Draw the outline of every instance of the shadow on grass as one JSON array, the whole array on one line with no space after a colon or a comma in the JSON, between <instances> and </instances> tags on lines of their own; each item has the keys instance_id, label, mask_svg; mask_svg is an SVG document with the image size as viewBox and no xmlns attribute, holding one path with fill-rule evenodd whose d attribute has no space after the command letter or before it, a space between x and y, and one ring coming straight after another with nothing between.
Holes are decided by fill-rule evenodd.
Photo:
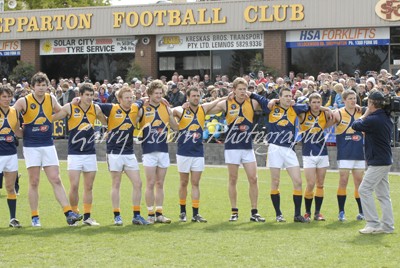
<instances>
[{"instance_id":1,"label":"shadow on grass","mask_svg":"<svg viewBox=\"0 0 400 268\"><path fill-rule=\"evenodd\" d=\"M284 222L279 223L277 222L267 222L263 223L259 222L245 222L239 223L223 222L220 223L211 225L203 229L208 232L224 232L228 230L237 231L247 231L252 232L257 231L264 232L284 230L288 231L292 230L294 231L312 228L314 228L313 223Z\"/></svg>"},{"instance_id":2,"label":"shadow on grass","mask_svg":"<svg viewBox=\"0 0 400 268\"><path fill-rule=\"evenodd\" d=\"M391 248L390 243L393 241L398 241L398 237L395 233L390 234L386 234L382 233L380 234L359 234L356 236L351 240L349 240L349 243L358 246L364 246L369 247L373 244L379 247L384 247ZM394 243L397 244L398 242Z\"/></svg>"},{"instance_id":3,"label":"shadow on grass","mask_svg":"<svg viewBox=\"0 0 400 268\"><path fill-rule=\"evenodd\" d=\"M351 228L357 231L359 230L357 229L361 229L364 227L365 223L365 221L349 221L341 222L337 220L325 225L326 228L331 230L344 229L344 228L347 229Z\"/></svg>"},{"instance_id":4,"label":"shadow on grass","mask_svg":"<svg viewBox=\"0 0 400 268\"><path fill-rule=\"evenodd\" d=\"M117 235L133 234L139 232L177 232L183 229L192 229L195 231L201 231L208 223L194 223L190 222L184 223L176 222L169 224L158 224L145 226L141 225L126 224L122 226L116 226L112 224L108 225L94 226L84 226L80 224L76 226L48 227L24 227L20 229L6 228L0 228L0 235L3 237L12 237L16 235L21 236L46 237L50 237L62 235L80 235L89 236L110 233Z\"/></svg>"},{"instance_id":5,"label":"shadow on grass","mask_svg":"<svg viewBox=\"0 0 400 268\"><path fill-rule=\"evenodd\" d=\"M234 222L225 222L209 223L196 223L188 222L184 223L178 222L174 222L170 224L159 224L144 226L128 224L122 226L108 225L96 226L98 227L83 226L79 222L79 226L45 227L38 228L30 227L24 227L21 229L4 228L0 229L0 233L2 237L12 237L16 235L21 236L44 237L53 237L61 235L74 235L91 236L109 233L117 235L115 236L149 232L162 233L178 233L182 231L182 229L199 233L223 233L230 232L234 233L241 232L274 232L282 230L287 231L294 231L312 229L318 229L322 227L312 223L298 223L290 222L284 223L268 222L264 223L246 222ZM339 228L340 224L336 227Z\"/></svg>"}]
</instances>

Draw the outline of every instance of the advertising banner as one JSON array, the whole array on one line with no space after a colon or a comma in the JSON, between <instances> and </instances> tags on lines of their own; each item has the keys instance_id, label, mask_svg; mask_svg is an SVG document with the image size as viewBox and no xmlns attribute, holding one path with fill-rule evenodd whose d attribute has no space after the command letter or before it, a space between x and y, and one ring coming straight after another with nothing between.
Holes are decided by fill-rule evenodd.
<instances>
[{"instance_id":1,"label":"advertising banner","mask_svg":"<svg viewBox=\"0 0 400 268\"><path fill-rule=\"evenodd\" d=\"M56 39L40 40L40 55L57 55L80 54L98 54L107 53L111 54L116 53L134 53L137 41L134 37L125 37L107 38L101 37L103 38L86 38L64 39Z\"/></svg>"},{"instance_id":2,"label":"advertising banner","mask_svg":"<svg viewBox=\"0 0 400 268\"><path fill-rule=\"evenodd\" d=\"M20 40L10 40L8 41L0 41L0 56L20 56L21 47L21 43Z\"/></svg>"},{"instance_id":3,"label":"advertising banner","mask_svg":"<svg viewBox=\"0 0 400 268\"><path fill-rule=\"evenodd\" d=\"M343 28L341 29L334 29L312 30L290 31L286 31L286 47L289 48L316 47L345 46L366 46L389 45L390 41L390 28Z\"/></svg>"},{"instance_id":4,"label":"advertising banner","mask_svg":"<svg viewBox=\"0 0 400 268\"><path fill-rule=\"evenodd\" d=\"M238 33L234 32L231 33L215 33L172 35L159 35L156 37L157 43L156 48L157 52L184 51L225 50L254 49L264 49L264 32L242 32Z\"/></svg>"}]
</instances>

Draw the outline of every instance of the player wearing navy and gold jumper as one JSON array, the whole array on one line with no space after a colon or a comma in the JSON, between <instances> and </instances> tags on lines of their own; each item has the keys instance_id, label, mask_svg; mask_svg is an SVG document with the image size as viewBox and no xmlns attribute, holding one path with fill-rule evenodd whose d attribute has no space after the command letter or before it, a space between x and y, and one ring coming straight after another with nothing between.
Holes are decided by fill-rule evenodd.
<instances>
[{"instance_id":1,"label":"player wearing navy and gold jumper","mask_svg":"<svg viewBox=\"0 0 400 268\"><path fill-rule=\"evenodd\" d=\"M186 222L186 208L187 188L189 181L189 173L192 187L192 207L193 213L192 222L208 222L199 214L200 192L199 184L202 172L204 168L203 130L205 126L205 115L213 111L211 110L223 99L219 99L212 102L200 105L200 93L199 89L195 87L191 87L186 93L188 101L188 107L181 109L176 108L173 110L173 114L179 121L179 128L177 144L178 144L177 155L177 161L178 171L180 175L180 186L179 191L180 215L179 217L181 222Z\"/></svg>"},{"instance_id":2,"label":"player wearing navy and gold jumper","mask_svg":"<svg viewBox=\"0 0 400 268\"><path fill-rule=\"evenodd\" d=\"M26 147L52 146L54 144L52 137L53 132L52 117L53 108L52 103L52 99L51 95L46 93L43 97L43 101L41 102L37 100L37 96L33 94L30 94L25 97L25 103L27 110L22 113L24 126L23 141L23 146Z\"/></svg>"},{"instance_id":3,"label":"player wearing navy and gold jumper","mask_svg":"<svg viewBox=\"0 0 400 268\"><path fill-rule=\"evenodd\" d=\"M111 196L115 225L122 225L123 223L120 213L120 189L122 173L125 172L132 184L132 205L133 215L132 224L145 225L149 224L140 214L140 210L142 183L140 176L138 163L134 152L133 135L135 126L138 121L138 113L140 108L144 103L140 100L133 104L133 93L131 88L124 86L116 94L119 104L100 104L101 109L107 117L107 160L108 166L112 179L112 185Z\"/></svg>"},{"instance_id":4,"label":"player wearing navy and gold jumper","mask_svg":"<svg viewBox=\"0 0 400 268\"><path fill-rule=\"evenodd\" d=\"M344 209L347 195L347 187L349 176L351 171L353 176L355 188L354 193L355 198L358 205L359 213L356 218L358 220L363 220L364 218L358 189L362 181L365 168L365 161L363 145L364 138L362 133L360 131L356 131L351 127L354 121L361 116L361 112L357 111L356 108L357 97L355 92L351 90L347 90L342 93L342 99L344 100L345 106L335 112L334 117L336 125L336 129L335 132L336 136L337 158L340 177L337 195L339 209L339 213L338 217L339 221L346 221Z\"/></svg>"},{"instance_id":5,"label":"player wearing navy and gold jumper","mask_svg":"<svg viewBox=\"0 0 400 268\"><path fill-rule=\"evenodd\" d=\"M225 162L228 166L229 178L228 190L232 211L229 221L234 222L238 220L237 193L236 187L238 178L238 170L241 163L245 170L249 184L249 194L251 205L251 215L250 220L256 222L265 222L258 212L257 206L258 200L257 165L253 148L252 147L252 137L254 109L259 107L258 103L254 100L249 100L246 94L248 84L246 80L242 78L236 78L233 83L233 89L234 99L219 102L213 110L216 113L222 112L226 113L226 119L229 126L229 129L226 135L224 157L225 155Z\"/></svg>"},{"instance_id":6,"label":"player wearing navy and gold jumper","mask_svg":"<svg viewBox=\"0 0 400 268\"><path fill-rule=\"evenodd\" d=\"M39 194L38 193L38 187L40 179L40 169L43 168L53 188L56 198L62 207L67 220L68 224L73 224L77 221L82 219L82 216L73 212L67 198L59 173L59 165L57 153L52 138L52 114L59 112L61 108L55 97L46 93L49 85L49 81L46 74L40 72L35 74L32 78L31 84L33 88L33 92L25 97L18 99L14 106L18 112L22 113L24 122L23 136L24 140L23 152L29 176L29 197L32 219L32 226L37 227L41 226L39 218L38 205Z\"/></svg>"},{"instance_id":7,"label":"player wearing navy and gold jumper","mask_svg":"<svg viewBox=\"0 0 400 268\"><path fill-rule=\"evenodd\" d=\"M69 199L72 209L75 213L79 213L78 205L79 203L79 192L80 176L83 172L84 183L83 200L84 215L83 224L90 226L97 226L99 225L91 216L93 197L93 185L97 169L97 161L95 147L95 138L94 127L97 117L104 125L106 122L104 116L101 111L99 106L92 103L94 92L93 85L89 83L83 83L79 89L79 93L80 99L79 103L68 103L62 107L61 111L53 115L53 121L62 119L66 117L69 131L68 146L68 171L70 183Z\"/></svg>"},{"instance_id":8,"label":"player wearing navy and gold jumper","mask_svg":"<svg viewBox=\"0 0 400 268\"><path fill-rule=\"evenodd\" d=\"M149 105L144 107L139 111L141 132L143 133L142 147L143 153L143 165L145 169L146 179L146 192L145 194L148 212L148 221L151 223L157 222L164 223L171 223L170 219L166 218L163 214L162 208L164 199L164 182L167 169L169 165L169 158L167 140L169 126L176 131L178 128L177 124L169 107L162 103L162 98L165 94L164 83L160 80L154 80L149 85L147 92L149 99ZM156 205L156 211L154 214L154 205Z\"/></svg>"},{"instance_id":9,"label":"player wearing navy and gold jumper","mask_svg":"<svg viewBox=\"0 0 400 268\"><path fill-rule=\"evenodd\" d=\"M311 208L314 197L315 200L315 207L314 220L321 221L325 220L324 216L320 213L324 195L324 183L326 171L329 164L328 152L326 146L326 139L324 129L329 127L335 122L331 119L329 120L325 112L321 111L322 101L321 95L317 93L312 93L309 97L309 110L305 113L299 114L300 128L302 135L302 154L304 171L307 183L304 195L305 207L306 212L304 216L305 219L310 219L311 215ZM316 185L316 191L314 196L314 188Z\"/></svg>"},{"instance_id":10,"label":"player wearing navy and gold jumper","mask_svg":"<svg viewBox=\"0 0 400 268\"><path fill-rule=\"evenodd\" d=\"M296 104L291 107L292 97L291 90L283 87L279 93L279 104L276 104L277 100L269 101L265 97L252 93L250 97L256 99L260 104L263 110L269 117L268 128L269 132L267 135L269 145L268 150L268 155L267 164L270 169L271 177L271 199L275 209L277 222L286 222L280 209L280 194L279 190L280 176L280 168L286 168L288 173L292 180L294 189L293 192L293 199L295 208L294 219L295 222L310 222L301 215L302 191L302 182L299 163L294 148L295 142L295 123L298 115L304 113L308 110L308 106L303 104Z\"/></svg>"},{"instance_id":11,"label":"player wearing navy and gold jumper","mask_svg":"<svg viewBox=\"0 0 400 268\"><path fill-rule=\"evenodd\" d=\"M20 223L16 218L16 214L17 196L14 188L18 170L18 161L16 144L15 143L16 135L20 137L22 136L22 130L21 130L17 111L12 107L9 106L13 96L12 89L6 85L1 85L0 88L0 172L2 172L4 177L7 194L7 202L10 214L10 220L9 225L10 227L19 228L21 227Z\"/></svg>"}]
</instances>

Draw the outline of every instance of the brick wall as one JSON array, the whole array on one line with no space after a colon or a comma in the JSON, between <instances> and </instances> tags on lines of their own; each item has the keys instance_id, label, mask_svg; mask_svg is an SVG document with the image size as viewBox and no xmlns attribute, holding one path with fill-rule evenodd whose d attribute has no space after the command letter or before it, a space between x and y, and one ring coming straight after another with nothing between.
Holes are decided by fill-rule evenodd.
<instances>
[{"instance_id":1,"label":"brick wall","mask_svg":"<svg viewBox=\"0 0 400 268\"><path fill-rule=\"evenodd\" d=\"M283 31L264 31L264 65L274 68L278 71L278 75L282 76L288 73L288 67L286 41L286 33Z\"/></svg>"},{"instance_id":2,"label":"brick wall","mask_svg":"<svg viewBox=\"0 0 400 268\"><path fill-rule=\"evenodd\" d=\"M142 70L142 74L146 77L148 76L152 76L153 78L157 78L158 70L158 62L156 50L156 38L153 34L152 36L145 36L150 39L150 44L146 45L142 43L142 40L144 36L138 36L136 37L140 40L139 41L136 46L135 57L135 63L139 65L140 66Z\"/></svg>"},{"instance_id":3,"label":"brick wall","mask_svg":"<svg viewBox=\"0 0 400 268\"><path fill-rule=\"evenodd\" d=\"M38 40L21 40L21 53L20 60L24 62L28 62L34 65L36 71L40 71L40 41Z\"/></svg>"}]
</instances>

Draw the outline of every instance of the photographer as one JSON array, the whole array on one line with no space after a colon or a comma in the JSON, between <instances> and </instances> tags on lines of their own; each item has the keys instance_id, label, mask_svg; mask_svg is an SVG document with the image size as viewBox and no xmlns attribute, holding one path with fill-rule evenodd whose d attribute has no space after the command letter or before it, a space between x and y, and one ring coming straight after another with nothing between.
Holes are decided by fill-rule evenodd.
<instances>
[{"instance_id":1,"label":"photographer","mask_svg":"<svg viewBox=\"0 0 400 268\"><path fill-rule=\"evenodd\" d=\"M363 116L353 123L352 128L357 131L365 132L365 154L368 167L361 184L359 188L359 192L365 217L367 223L365 227L358 231L362 234L385 233L392 233L394 229L394 222L390 194L388 176L393 160L390 143L393 124L390 118L383 109L385 100L384 94L377 90L372 90L368 98L368 108ZM380 204L382 213L382 218L380 221L376 208L373 196L374 191Z\"/></svg>"}]
</instances>

